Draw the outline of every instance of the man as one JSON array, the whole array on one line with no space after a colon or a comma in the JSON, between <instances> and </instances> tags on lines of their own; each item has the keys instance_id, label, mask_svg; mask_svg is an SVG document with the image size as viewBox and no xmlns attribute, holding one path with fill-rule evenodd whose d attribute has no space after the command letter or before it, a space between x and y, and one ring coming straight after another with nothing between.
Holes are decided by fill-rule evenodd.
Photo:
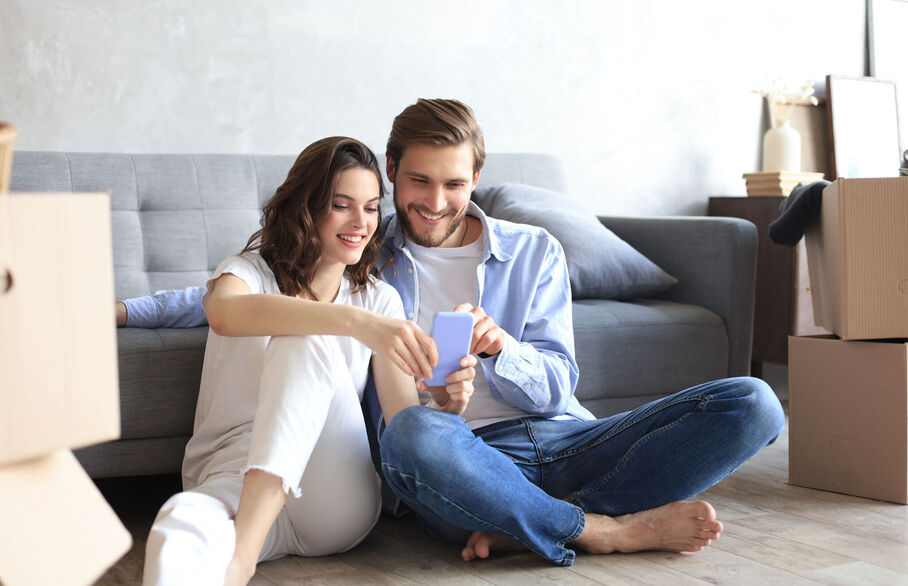
<instances>
[{"instance_id":1,"label":"man","mask_svg":"<svg viewBox=\"0 0 908 586\"><path fill-rule=\"evenodd\" d=\"M380 436L381 469L386 485L422 518L424 527L433 535L464 544L463 559L485 558L496 548L528 548L556 564L571 565L577 547L592 553L654 549L697 552L719 536L722 526L708 502L683 502L718 482L778 436L785 418L773 391L763 381L746 377L709 382L622 414L596 420L573 396L579 372L574 358L569 279L561 246L542 229L493 220L469 201L486 157L481 132L469 107L452 100L420 100L395 118L386 150L388 178L393 182L395 214L385 220L385 265L380 276L399 291L408 317L426 331L436 311L456 309L475 316L471 352L481 358L472 397L462 418L414 406L397 414ZM162 308L179 318L200 316L192 301L199 291L157 296ZM139 315L154 302L152 298L130 302L130 315ZM374 415L376 402L367 389L367 410ZM380 419L371 417L380 431Z\"/></svg>"}]
</instances>

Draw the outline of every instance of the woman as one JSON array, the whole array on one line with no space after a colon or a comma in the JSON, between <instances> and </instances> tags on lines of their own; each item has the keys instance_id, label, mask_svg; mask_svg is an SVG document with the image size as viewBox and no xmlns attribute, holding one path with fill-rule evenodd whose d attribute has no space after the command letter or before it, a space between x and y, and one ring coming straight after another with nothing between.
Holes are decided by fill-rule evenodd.
<instances>
[{"instance_id":1,"label":"woman","mask_svg":"<svg viewBox=\"0 0 908 586\"><path fill-rule=\"evenodd\" d=\"M429 377L438 354L430 337L404 318L401 300L392 287L372 279L373 265L381 239L374 236L379 222L379 200L384 191L375 155L363 144L350 138L332 137L315 142L301 153L284 182L264 208L261 229L251 237L242 253L222 261L209 282L203 302L211 329L207 344L193 435L187 446L183 467L184 491L166 502L156 518L146 546L145 584L244 584L253 576L256 563L290 554L312 556L343 552L362 540L377 520L380 508L379 480L372 464L360 404L370 364L385 420L419 401L413 376ZM472 393L474 357L465 357L462 369L448 376L447 386L427 389L433 397L430 406L459 415Z\"/></svg>"}]
</instances>

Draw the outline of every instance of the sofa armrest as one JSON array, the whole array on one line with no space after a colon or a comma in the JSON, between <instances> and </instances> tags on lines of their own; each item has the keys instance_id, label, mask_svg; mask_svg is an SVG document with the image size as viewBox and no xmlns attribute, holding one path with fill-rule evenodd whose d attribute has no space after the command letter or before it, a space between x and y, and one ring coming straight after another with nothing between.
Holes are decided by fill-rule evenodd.
<instances>
[{"instance_id":1,"label":"sofa armrest","mask_svg":"<svg viewBox=\"0 0 908 586\"><path fill-rule=\"evenodd\" d=\"M677 279L679 283L657 297L661 299L698 305L716 312L725 322L729 340L728 376L749 375L753 326L757 239L756 227L748 221L735 218L705 217L661 217L657 218L599 217L600 221L616 234Z\"/></svg>"}]
</instances>

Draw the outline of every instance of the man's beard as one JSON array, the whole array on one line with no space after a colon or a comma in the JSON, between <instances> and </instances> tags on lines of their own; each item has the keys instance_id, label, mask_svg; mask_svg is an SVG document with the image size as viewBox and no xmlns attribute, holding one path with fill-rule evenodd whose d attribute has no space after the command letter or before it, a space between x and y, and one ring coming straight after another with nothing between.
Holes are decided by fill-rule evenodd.
<instances>
[{"instance_id":1,"label":"man's beard","mask_svg":"<svg viewBox=\"0 0 908 586\"><path fill-rule=\"evenodd\" d=\"M436 247L440 246L443 242L456 232L463 221L467 210L467 206L458 212L450 208L446 208L442 213L447 216L453 212L455 214L444 234L428 234L424 236L416 232L408 214L410 210L414 210L417 214L420 208L411 204L409 210L399 207L395 193L394 200L394 204L397 217L406 238L417 245L428 248Z\"/></svg>"}]
</instances>

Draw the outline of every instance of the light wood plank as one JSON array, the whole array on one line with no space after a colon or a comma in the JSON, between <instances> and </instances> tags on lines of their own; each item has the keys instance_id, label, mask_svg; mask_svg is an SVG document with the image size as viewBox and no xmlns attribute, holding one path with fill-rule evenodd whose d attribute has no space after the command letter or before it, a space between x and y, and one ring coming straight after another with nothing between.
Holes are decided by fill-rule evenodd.
<instances>
[{"instance_id":1,"label":"light wood plank","mask_svg":"<svg viewBox=\"0 0 908 586\"><path fill-rule=\"evenodd\" d=\"M816 569L804 575L823 584L833 586L908 586L908 576L863 561L837 566Z\"/></svg>"}]
</instances>

